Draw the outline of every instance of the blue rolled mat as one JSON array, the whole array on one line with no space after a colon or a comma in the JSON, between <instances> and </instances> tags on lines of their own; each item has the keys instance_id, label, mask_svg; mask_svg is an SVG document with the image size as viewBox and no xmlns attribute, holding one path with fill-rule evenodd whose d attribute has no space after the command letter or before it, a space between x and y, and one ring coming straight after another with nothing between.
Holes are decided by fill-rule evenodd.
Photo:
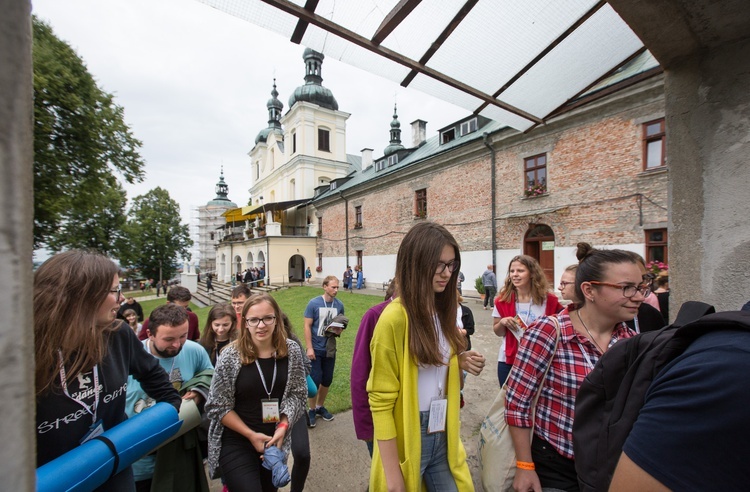
<instances>
[{"instance_id":1,"label":"blue rolled mat","mask_svg":"<svg viewBox=\"0 0 750 492\"><path fill-rule=\"evenodd\" d=\"M311 398L316 396L318 391L317 387L314 382L310 375L307 375L306 378L308 394L308 398Z\"/></svg>"},{"instance_id":2,"label":"blue rolled mat","mask_svg":"<svg viewBox=\"0 0 750 492\"><path fill-rule=\"evenodd\" d=\"M91 491L107 481L110 477L126 468L176 433L182 424L178 417L177 410L170 404L162 402L125 421L103 433L100 437L108 439L117 451L118 461L106 441L97 438L92 439L37 469L37 490L41 492L64 491Z\"/></svg>"}]
</instances>

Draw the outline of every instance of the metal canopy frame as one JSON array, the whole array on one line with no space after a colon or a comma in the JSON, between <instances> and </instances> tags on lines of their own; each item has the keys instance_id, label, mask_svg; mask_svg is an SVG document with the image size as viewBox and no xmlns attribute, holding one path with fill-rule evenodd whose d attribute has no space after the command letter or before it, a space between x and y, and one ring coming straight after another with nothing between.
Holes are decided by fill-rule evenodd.
<instances>
[{"instance_id":1,"label":"metal canopy frame","mask_svg":"<svg viewBox=\"0 0 750 492\"><path fill-rule=\"evenodd\" d=\"M565 0L561 2L497 0L351 0L341 3L334 0L198 0L218 9L282 34L292 41L394 81L405 87L412 87L522 131L535 127L561 112L562 108L623 68L645 50L643 44L605 0ZM659 66L654 60L648 69Z\"/></svg>"}]
</instances>

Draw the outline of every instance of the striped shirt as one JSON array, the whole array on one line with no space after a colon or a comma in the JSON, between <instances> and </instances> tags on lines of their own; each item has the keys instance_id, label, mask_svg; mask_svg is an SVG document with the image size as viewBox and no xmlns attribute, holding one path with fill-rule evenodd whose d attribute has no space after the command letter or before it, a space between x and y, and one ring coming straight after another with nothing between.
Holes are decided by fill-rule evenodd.
<instances>
[{"instance_id":1,"label":"striped shirt","mask_svg":"<svg viewBox=\"0 0 750 492\"><path fill-rule=\"evenodd\" d=\"M576 332L571 322L568 308L558 314L561 328L561 338L546 378L538 401L534 432L553 446L559 454L574 460L572 428L577 391L587 374L591 371L601 355L596 347L585 337ZM508 390L506 396L506 420L509 425L524 428L531 428L531 403L547 367L550 354L555 347L556 331L554 322L547 317L542 317L525 332L515 361L508 380ZM636 334L621 322L614 331L609 347L618 341Z\"/></svg>"}]
</instances>

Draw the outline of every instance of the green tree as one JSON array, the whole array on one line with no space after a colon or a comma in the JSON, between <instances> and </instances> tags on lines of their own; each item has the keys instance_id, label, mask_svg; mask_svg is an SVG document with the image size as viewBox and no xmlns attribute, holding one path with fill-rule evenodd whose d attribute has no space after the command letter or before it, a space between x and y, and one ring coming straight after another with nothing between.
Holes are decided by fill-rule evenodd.
<instances>
[{"instance_id":1,"label":"green tree","mask_svg":"<svg viewBox=\"0 0 750 492\"><path fill-rule=\"evenodd\" d=\"M102 213L102 207L107 208L106 215L124 214L124 207L108 206L116 193L124 193L117 180L117 174L129 183L143 180L143 162L138 152L141 142L134 137L123 119L123 108L114 103L113 97L99 88L83 61L68 44L56 37L50 26L33 17L34 116L34 243L36 248L46 243L52 250L89 245L110 253L115 239L108 227L89 227L86 233L89 237L84 241L80 235L70 236L81 224L90 222L89 218Z\"/></svg>"},{"instance_id":2,"label":"green tree","mask_svg":"<svg viewBox=\"0 0 750 492\"><path fill-rule=\"evenodd\" d=\"M106 255L121 257L118 247L126 221L126 194L119 182L115 179L96 193L81 193L71 197L71 207L62 223L59 231L48 238L47 245L52 251L57 251L67 248L74 248L95 249Z\"/></svg>"},{"instance_id":3,"label":"green tree","mask_svg":"<svg viewBox=\"0 0 750 492\"><path fill-rule=\"evenodd\" d=\"M178 203L171 198L167 190L158 187L143 195L137 196L133 201L128 220L124 228L124 236L118 242L119 257L123 266L140 270L142 277L158 279L161 267L162 278L167 279L173 276L181 259L189 256L189 249L193 243L189 236L188 224L180 224L180 211Z\"/></svg>"}]
</instances>

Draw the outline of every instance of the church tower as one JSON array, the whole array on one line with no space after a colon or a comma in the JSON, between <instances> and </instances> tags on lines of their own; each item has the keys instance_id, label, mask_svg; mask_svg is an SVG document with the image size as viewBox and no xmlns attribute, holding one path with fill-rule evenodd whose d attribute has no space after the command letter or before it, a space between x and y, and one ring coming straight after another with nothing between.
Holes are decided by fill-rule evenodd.
<instances>
[{"instance_id":1,"label":"church tower","mask_svg":"<svg viewBox=\"0 0 750 492\"><path fill-rule=\"evenodd\" d=\"M199 266L202 272L214 271L216 268L216 252L215 247L218 243L220 238L218 228L226 223L225 218L221 215L227 210L238 207L235 203L229 200L228 195L229 188L223 176L223 166L222 166L219 180L215 186L215 191L216 195L213 200L198 208L198 242Z\"/></svg>"}]
</instances>

